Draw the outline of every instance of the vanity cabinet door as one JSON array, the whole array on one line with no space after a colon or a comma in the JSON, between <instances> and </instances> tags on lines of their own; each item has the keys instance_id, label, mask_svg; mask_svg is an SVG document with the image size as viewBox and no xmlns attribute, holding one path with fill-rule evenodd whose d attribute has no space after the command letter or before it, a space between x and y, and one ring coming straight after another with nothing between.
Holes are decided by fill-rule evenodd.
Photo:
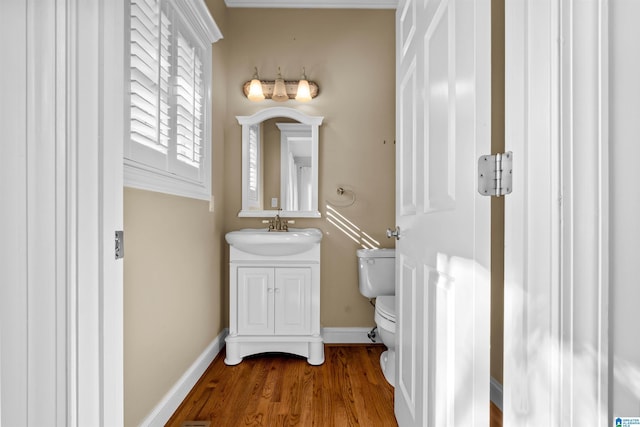
<instances>
[{"instance_id":1,"label":"vanity cabinet door","mask_svg":"<svg viewBox=\"0 0 640 427\"><path fill-rule=\"evenodd\" d=\"M280 335L305 335L311 333L311 268L276 268L275 273L275 334Z\"/></svg>"},{"instance_id":2,"label":"vanity cabinet door","mask_svg":"<svg viewBox=\"0 0 640 427\"><path fill-rule=\"evenodd\" d=\"M237 283L238 287L237 311L238 325L238 333L246 335L273 335L274 331L274 268L240 267L238 271Z\"/></svg>"}]
</instances>

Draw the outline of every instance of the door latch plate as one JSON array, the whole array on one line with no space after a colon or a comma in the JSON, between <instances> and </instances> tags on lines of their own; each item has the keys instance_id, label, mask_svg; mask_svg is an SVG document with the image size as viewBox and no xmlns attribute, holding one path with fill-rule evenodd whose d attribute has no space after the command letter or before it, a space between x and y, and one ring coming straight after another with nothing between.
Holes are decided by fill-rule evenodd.
<instances>
[{"instance_id":1,"label":"door latch plate","mask_svg":"<svg viewBox=\"0 0 640 427\"><path fill-rule=\"evenodd\" d=\"M115 260L120 259L124 257L124 235L123 230L117 230L119 231L115 231Z\"/></svg>"}]
</instances>

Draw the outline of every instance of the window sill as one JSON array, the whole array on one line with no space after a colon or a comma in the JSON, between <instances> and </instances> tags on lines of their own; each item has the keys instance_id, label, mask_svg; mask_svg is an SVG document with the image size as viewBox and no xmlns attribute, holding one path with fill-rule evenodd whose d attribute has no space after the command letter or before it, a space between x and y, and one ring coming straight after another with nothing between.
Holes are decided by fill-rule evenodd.
<instances>
[{"instance_id":1,"label":"window sill","mask_svg":"<svg viewBox=\"0 0 640 427\"><path fill-rule=\"evenodd\" d=\"M210 186L206 183L191 180L163 171L147 166L135 161L124 158L124 186L134 188L185 197L209 201L210 199Z\"/></svg>"}]
</instances>

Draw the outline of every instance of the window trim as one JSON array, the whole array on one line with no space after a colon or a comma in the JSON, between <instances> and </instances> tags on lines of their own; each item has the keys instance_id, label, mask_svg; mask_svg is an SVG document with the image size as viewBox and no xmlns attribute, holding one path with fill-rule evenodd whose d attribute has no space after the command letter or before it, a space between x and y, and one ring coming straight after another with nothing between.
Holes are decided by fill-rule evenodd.
<instances>
[{"instance_id":1,"label":"window trim","mask_svg":"<svg viewBox=\"0 0 640 427\"><path fill-rule=\"evenodd\" d=\"M222 34L210 14L203 0L158 0L162 3L169 2L178 16L179 25L186 24L191 34L203 49L203 65L205 93L203 120L204 124L203 129L202 168L198 178L194 179L146 164L143 159L127 157L135 143L131 142L129 120L124 120L127 124L125 137L123 162L124 166L124 186L203 200L210 200L211 196L212 140L211 142L212 130L212 44L222 38ZM125 42L125 81L129 82L130 28L130 5L126 9L127 34ZM130 110L130 94L128 89L125 98L125 112Z\"/></svg>"}]
</instances>

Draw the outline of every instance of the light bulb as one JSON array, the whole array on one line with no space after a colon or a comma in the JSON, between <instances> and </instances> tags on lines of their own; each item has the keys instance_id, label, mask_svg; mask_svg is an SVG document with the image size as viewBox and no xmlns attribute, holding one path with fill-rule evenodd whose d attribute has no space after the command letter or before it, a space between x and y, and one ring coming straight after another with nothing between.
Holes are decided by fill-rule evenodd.
<instances>
[{"instance_id":1,"label":"light bulb","mask_svg":"<svg viewBox=\"0 0 640 427\"><path fill-rule=\"evenodd\" d=\"M305 79L299 80L296 97L295 99L298 101L303 102L307 102L311 100L312 99L310 91L309 82Z\"/></svg>"},{"instance_id":2,"label":"light bulb","mask_svg":"<svg viewBox=\"0 0 640 427\"><path fill-rule=\"evenodd\" d=\"M253 78L250 83L249 92L247 96L248 99L255 102L264 100L265 98L262 87L262 83L259 79L257 71L257 67L256 66L255 71Z\"/></svg>"},{"instance_id":3,"label":"light bulb","mask_svg":"<svg viewBox=\"0 0 640 427\"><path fill-rule=\"evenodd\" d=\"M297 93L295 99L301 102L307 102L312 99L310 89L309 83L307 79L306 72L305 68L303 67L302 77L298 84Z\"/></svg>"},{"instance_id":4,"label":"light bulb","mask_svg":"<svg viewBox=\"0 0 640 427\"><path fill-rule=\"evenodd\" d=\"M278 68L278 76L275 82L273 93L271 99L278 102L282 102L288 100L289 98L287 94L285 84L280 72L280 68Z\"/></svg>"},{"instance_id":5,"label":"light bulb","mask_svg":"<svg viewBox=\"0 0 640 427\"><path fill-rule=\"evenodd\" d=\"M249 91L247 98L252 101L261 101L265 99L263 92L262 87L260 80L256 79L252 79L250 84Z\"/></svg>"}]
</instances>

